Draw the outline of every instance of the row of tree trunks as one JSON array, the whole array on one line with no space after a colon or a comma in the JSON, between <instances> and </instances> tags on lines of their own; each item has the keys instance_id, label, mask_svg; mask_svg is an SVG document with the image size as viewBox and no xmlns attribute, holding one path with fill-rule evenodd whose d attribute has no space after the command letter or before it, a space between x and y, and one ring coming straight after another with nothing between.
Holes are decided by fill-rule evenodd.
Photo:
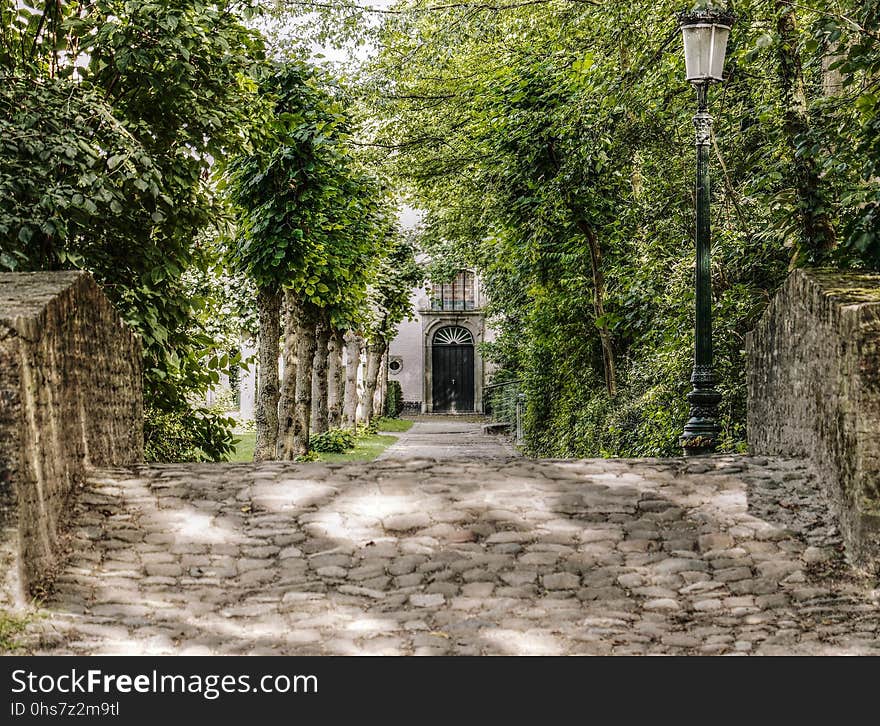
<instances>
[{"instance_id":1,"label":"row of tree trunks","mask_svg":"<svg viewBox=\"0 0 880 726\"><path fill-rule=\"evenodd\" d=\"M278 407L279 403L279 379L278 370L281 294L276 290L261 288L257 295L257 307L259 328L258 373L257 393L255 411L256 439L254 455L254 461L273 460L276 455L276 443L279 431Z\"/></svg>"},{"instance_id":2,"label":"row of tree trunks","mask_svg":"<svg viewBox=\"0 0 880 726\"><path fill-rule=\"evenodd\" d=\"M258 311L260 324L258 390L256 411L257 437L254 460L259 461L278 459L291 460L308 453L310 436L335 428L355 429L360 419L366 426L383 412L387 388L388 344L383 340L367 345L361 336L352 331L345 332L331 328L327 313L310 302L299 300L294 293L263 290L258 294ZM279 353L283 364L283 380L279 381ZM358 374L363 367L362 387L359 391Z\"/></svg>"}]
</instances>

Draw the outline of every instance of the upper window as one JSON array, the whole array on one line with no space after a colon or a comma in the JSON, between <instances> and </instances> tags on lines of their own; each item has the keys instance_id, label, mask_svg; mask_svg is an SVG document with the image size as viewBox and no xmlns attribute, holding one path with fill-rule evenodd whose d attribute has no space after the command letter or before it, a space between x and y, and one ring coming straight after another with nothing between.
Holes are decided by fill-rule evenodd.
<instances>
[{"instance_id":1,"label":"upper window","mask_svg":"<svg viewBox=\"0 0 880 726\"><path fill-rule=\"evenodd\" d=\"M442 311L475 310L475 281L473 272L462 270L457 273L451 281L443 283L435 283L433 287L431 304L432 310Z\"/></svg>"}]
</instances>

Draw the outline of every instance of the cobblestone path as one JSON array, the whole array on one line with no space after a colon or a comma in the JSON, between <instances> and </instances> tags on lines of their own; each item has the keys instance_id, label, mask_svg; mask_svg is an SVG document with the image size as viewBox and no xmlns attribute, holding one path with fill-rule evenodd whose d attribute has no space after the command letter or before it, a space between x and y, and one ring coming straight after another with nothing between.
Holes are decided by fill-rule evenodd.
<instances>
[{"instance_id":1,"label":"cobblestone path","mask_svg":"<svg viewBox=\"0 0 880 726\"><path fill-rule=\"evenodd\" d=\"M880 609L871 583L857 577L843 562L839 537L808 472L797 462L738 457L686 460L536 461L520 458L440 461L413 457L364 465L272 464L147 466L97 473L77 504L67 563L45 608L50 614L38 624L44 653L477 654L743 653L880 653Z\"/></svg>"},{"instance_id":2,"label":"cobblestone path","mask_svg":"<svg viewBox=\"0 0 880 726\"><path fill-rule=\"evenodd\" d=\"M505 436L483 434L481 429L485 419L469 420L463 417L420 417L409 431L400 435L398 441L387 449L379 458L383 460L392 459L425 458L440 459L457 458L464 459L509 458L517 455L516 450Z\"/></svg>"}]
</instances>

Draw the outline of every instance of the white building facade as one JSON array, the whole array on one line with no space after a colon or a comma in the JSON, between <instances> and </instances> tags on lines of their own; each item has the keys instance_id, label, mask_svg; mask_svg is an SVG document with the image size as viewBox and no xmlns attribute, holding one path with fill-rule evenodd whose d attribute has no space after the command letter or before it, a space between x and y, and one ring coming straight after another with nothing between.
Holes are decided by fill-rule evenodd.
<instances>
[{"instance_id":1,"label":"white building facade","mask_svg":"<svg viewBox=\"0 0 880 726\"><path fill-rule=\"evenodd\" d=\"M450 282L414 289L411 296L415 319L402 322L388 352L388 380L400 382L406 411L413 413L484 413L484 389L491 368L483 359L480 344L495 339L494 331L486 323L484 308L486 301L478 279L471 270L461 270ZM238 384L238 417L243 420L254 419L257 378L256 363L257 343L243 335L241 346L242 358L251 360L251 364L240 372ZM363 359L358 372L358 393L363 393ZM206 402L213 404L217 393L212 390ZM283 362L279 360L280 370L283 376Z\"/></svg>"},{"instance_id":2,"label":"white building facade","mask_svg":"<svg viewBox=\"0 0 880 726\"><path fill-rule=\"evenodd\" d=\"M484 308L486 301L477 277L471 270L461 270L448 282L414 290L412 298L416 319L403 322L389 348L388 361L389 381L398 381L401 386L406 410L427 413L481 413L484 409L483 393L489 370L483 359L480 343L494 341L494 332L486 323Z\"/></svg>"}]
</instances>

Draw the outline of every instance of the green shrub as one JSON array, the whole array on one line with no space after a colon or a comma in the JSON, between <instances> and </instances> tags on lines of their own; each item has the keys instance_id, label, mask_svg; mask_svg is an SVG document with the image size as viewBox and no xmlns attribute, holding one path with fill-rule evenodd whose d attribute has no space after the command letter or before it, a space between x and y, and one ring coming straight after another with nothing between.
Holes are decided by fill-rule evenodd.
<instances>
[{"instance_id":1,"label":"green shrub","mask_svg":"<svg viewBox=\"0 0 880 726\"><path fill-rule=\"evenodd\" d=\"M355 447L355 436L350 430L336 429L332 429L324 433L314 435L310 440L311 449L316 452L327 453L342 453Z\"/></svg>"},{"instance_id":2,"label":"green shrub","mask_svg":"<svg viewBox=\"0 0 880 726\"><path fill-rule=\"evenodd\" d=\"M378 423L379 419L373 419L368 426L361 423L358 424L356 434L357 438L363 438L378 434Z\"/></svg>"},{"instance_id":3,"label":"green shrub","mask_svg":"<svg viewBox=\"0 0 880 726\"><path fill-rule=\"evenodd\" d=\"M234 449L233 443L234 437L230 430L234 421L207 409L196 409L182 408L177 410L165 411L147 405L144 414L144 426L145 460L152 462L214 461L224 460Z\"/></svg>"},{"instance_id":4,"label":"green shrub","mask_svg":"<svg viewBox=\"0 0 880 726\"><path fill-rule=\"evenodd\" d=\"M387 387L385 402L385 416L389 418L398 418L401 414L403 410L403 395L401 385L398 381L389 381Z\"/></svg>"}]
</instances>

